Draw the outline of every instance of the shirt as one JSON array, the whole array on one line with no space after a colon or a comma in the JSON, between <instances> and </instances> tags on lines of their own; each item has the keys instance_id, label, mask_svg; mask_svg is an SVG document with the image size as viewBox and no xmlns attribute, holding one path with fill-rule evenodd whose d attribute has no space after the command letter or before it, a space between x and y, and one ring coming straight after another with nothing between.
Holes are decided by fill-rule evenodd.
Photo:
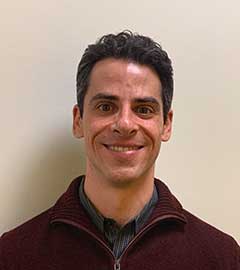
<instances>
[{"instance_id":1,"label":"shirt","mask_svg":"<svg viewBox=\"0 0 240 270\"><path fill-rule=\"evenodd\" d=\"M87 212L93 222L97 227L104 235L108 242L109 246L113 252L116 258L119 258L124 250L132 239L133 239L137 232L141 229L148 219L158 200L158 193L155 184L152 196L148 203L146 204L138 215L125 225L122 227L119 226L115 220L103 216L99 213L91 202L88 198L84 191L84 179L82 179L79 189L79 194L80 200L83 206Z\"/></svg>"}]
</instances>

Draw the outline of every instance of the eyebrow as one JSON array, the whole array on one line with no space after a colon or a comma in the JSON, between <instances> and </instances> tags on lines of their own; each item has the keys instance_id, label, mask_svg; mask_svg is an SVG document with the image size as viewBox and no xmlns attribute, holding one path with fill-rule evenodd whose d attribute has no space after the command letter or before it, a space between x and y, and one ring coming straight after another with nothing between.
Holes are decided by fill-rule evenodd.
<instances>
[{"instance_id":1,"label":"eyebrow","mask_svg":"<svg viewBox=\"0 0 240 270\"><path fill-rule=\"evenodd\" d=\"M160 104L159 102L156 98L152 97L145 97L141 98L136 98L135 97L134 102L139 103L152 103L158 105L160 108Z\"/></svg>"},{"instance_id":2,"label":"eyebrow","mask_svg":"<svg viewBox=\"0 0 240 270\"><path fill-rule=\"evenodd\" d=\"M103 93L99 93L97 94L91 98L90 102L88 103L90 104L95 101L98 100L107 100L116 101L120 99L116 96L115 95L111 95Z\"/></svg>"}]
</instances>

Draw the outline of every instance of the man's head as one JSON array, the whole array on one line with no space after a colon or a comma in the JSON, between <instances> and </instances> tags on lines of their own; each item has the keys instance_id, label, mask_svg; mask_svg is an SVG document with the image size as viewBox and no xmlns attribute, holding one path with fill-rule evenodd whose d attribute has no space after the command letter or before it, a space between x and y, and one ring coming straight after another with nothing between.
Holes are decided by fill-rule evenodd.
<instances>
[{"instance_id":1,"label":"man's head","mask_svg":"<svg viewBox=\"0 0 240 270\"><path fill-rule=\"evenodd\" d=\"M80 138L84 137L87 161L86 176L97 181L101 179L112 185L130 185L142 181L150 183L153 179L155 162L160 150L161 143L168 141L171 135L172 117L171 103L173 91L172 70L170 59L160 46L149 38L133 34L129 32L124 32L117 35L108 35L103 37L94 45L90 45L86 51L79 65L77 78L78 104L73 107L73 133L75 137Z\"/></svg>"},{"instance_id":2,"label":"man's head","mask_svg":"<svg viewBox=\"0 0 240 270\"><path fill-rule=\"evenodd\" d=\"M160 80L162 88L161 95L163 106L163 110L164 122L171 107L173 92L173 71L171 61L168 57L167 53L162 49L160 45L148 37L132 33L129 31L125 31L118 34L109 34L102 37L94 44L88 46L83 55L78 67L77 76L77 100L80 111L81 117L83 116L84 106L84 100L89 84L92 69L97 62L107 58L111 58L127 60L147 66L154 70L158 76Z\"/></svg>"}]
</instances>

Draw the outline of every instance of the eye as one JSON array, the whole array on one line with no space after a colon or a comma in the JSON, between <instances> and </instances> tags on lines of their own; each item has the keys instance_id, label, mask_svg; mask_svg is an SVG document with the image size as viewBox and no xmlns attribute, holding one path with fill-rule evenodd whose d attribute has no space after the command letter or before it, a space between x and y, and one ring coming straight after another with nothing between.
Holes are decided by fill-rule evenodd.
<instances>
[{"instance_id":1,"label":"eye","mask_svg":"<svg viewBox=\"0 0 240 270\"><path fill-rule=\"evenodd\" d=\"M116 109L116 105L114 103L108 102L102 101L104 102L100 102L95 106L95 110L99 113L102 114L106 114L113 113Z\"/></svg>"},{"instance_id":2,"label":"eye","mask_svg":"<svg viewBox=\"0 0 240 270\"><path fill-rule=\"evenodd\" d=\"M111 110L112 108L113 107L109 104L100 104L98 107L99 110L105 112L107 112Z\"/></svg>"},{"instance_id":3,"label":"eye","mask_svg":"<svg viewBox=\"0 0 240 270\"><path fill-rule=\"evenodd\" d=\"M135 109L136 113L146 116L152 114L154 112L152 108L147 106L139 106Z\"/></svg>"}]
</instances>

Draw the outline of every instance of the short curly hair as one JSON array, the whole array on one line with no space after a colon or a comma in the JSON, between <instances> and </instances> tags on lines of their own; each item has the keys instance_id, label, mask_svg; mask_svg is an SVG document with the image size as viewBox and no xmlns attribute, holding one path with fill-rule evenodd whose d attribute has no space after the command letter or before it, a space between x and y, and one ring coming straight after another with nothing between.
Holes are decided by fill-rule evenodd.
<instances>
[{"instance_id":1,"label":"short curly hair","mask_svg":"<svg viewBox=\"0 0 240 270\"><path fill-rule=\"evenodd\" d=\"M116 34L108 34L103 36L94 44L90 44L86 49L82 57L78 66L76 82L77 80L77 102L79 107L81 118L83 115L83 110L84 100L89 84L90 74L96 62L107 58L124 59L148 66L155 70L161 82L162 88L161 94L163 105L163 110L164 122L171 107L173 92L173 70L171 61L166 51L162 49L161 45L154 41L149 37L137 34L127 30Z\"/></svg>"}]
</instances>

